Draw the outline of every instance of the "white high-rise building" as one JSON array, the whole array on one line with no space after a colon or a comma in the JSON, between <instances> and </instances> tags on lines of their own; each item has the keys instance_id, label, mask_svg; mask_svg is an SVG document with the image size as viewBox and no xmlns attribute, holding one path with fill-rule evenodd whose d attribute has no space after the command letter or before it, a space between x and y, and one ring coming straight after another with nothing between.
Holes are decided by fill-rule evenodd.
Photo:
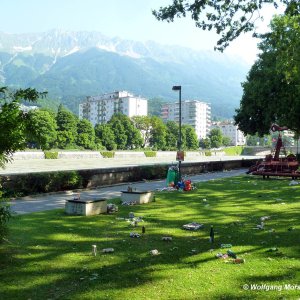
<instances>
[{"instance_id":1,"label":"white high-rise building","mask_svg":"<svg viewBox=\"0 0 300 300\"><path fill-rule=\"evenodd\" d=\"M211 120L211 109L210 104L196 100L185 100L187 101L182 101L181 106L181 120L182 124L190 125L194 128L199 140L206 137L210 130ZM169 120L172 121L179 122L179 101L174 103L169 103L162 106L162 118L165 122Z\"/></svg>"},{"instance_id":2,"label":"white high-rise building","mask_svg":"<svg viewBox=\"0 0 300 300\"><path fill-rule=\"evenodd\" d=\"M246 138L242 131L240 131L236 125L235 126L233 122L219 122L212 125L213 128L219 128L224 136L229 137L233 146L237 146L239 145L241 146L246 144Z\"/></svg>"},{"instance_id":3,"label":"white high-rise building","mask_svg":"<svg viewBox=\"0 0 300 300\"><path fill-rule=\"evenodd\" d=\"M137 97L130 93L126 91L116 91L116 92L104 94L99 96L91 96L87 97L86 101L80 104L79 105L79 118L82 119L84 118L89 120L93 125L107 123L115 113L121 113L129 117L138 116L146 116L148 112L148 102L146 98Z\"/></svg>"}]
</instances>

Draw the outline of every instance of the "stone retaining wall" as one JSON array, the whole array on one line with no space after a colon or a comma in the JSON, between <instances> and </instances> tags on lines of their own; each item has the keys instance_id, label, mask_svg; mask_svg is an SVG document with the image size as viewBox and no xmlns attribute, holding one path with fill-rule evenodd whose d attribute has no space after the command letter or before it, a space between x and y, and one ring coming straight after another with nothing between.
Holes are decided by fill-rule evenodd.
<instances>
[{"instance_id":1,"label":"stone retaining wall","mask_svg":"<svg viewBox=\"0 0 300 300\"><path fill-rule=\"evenodd\" d=\"M169 165L165 164L140 166L126 167L122 167L106 169L95 169L71 171L46 172L12 175L0 176L4 190L17 194L25 195L44 192L54 192L73 189L84 188L90 188L129 182L133 182L145 180L162 179L166 178ZM197 174L208 172L227 170L242 168L246 168L254 164L256 161L254 158L247 160L214 161L208 162L182 163L181 168L181 172L186 175Z\"/></svg>"}]
</instances>

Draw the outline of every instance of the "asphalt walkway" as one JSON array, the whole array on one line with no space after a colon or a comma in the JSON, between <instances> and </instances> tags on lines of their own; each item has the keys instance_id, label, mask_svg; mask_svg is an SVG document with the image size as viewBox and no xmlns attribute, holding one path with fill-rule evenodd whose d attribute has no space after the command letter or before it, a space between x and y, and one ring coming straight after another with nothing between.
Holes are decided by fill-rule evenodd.
<instances>
[{"instance_id":1,"label":"asphalt walkway","mask_svg":"<svg viewBox=\"0 0 300 300\"><path fill-rule=\"evenodd\" d=\"M65 191L67 192L54 193L23 197L11 201L10 203L12 211L17 214L23 214L49 210L60 208L64 208L66 200L70 200L74 198L74 194L78 194L78 191ZM127 190L128 184L125 184L93 189L86 189L79 191L81 199L98 199L105 198L110 199L120 197L122 190ZM239 176L237 175L245 174L246 169L240 169L236 170L226 171L220 172L204 173L187 177L193 181L191 182L199 182L228 177ZM166 185L166 180L160 180L158 181L153 181L133 183L131 185L133 189L142 190L149 190L153 191L164 188Z\"/></svg>"}]
</instances>

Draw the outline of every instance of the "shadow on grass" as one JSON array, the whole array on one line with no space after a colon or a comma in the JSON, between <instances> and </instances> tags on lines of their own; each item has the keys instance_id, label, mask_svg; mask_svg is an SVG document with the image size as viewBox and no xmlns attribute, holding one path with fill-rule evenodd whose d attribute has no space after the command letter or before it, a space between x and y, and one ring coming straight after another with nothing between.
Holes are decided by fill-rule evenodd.
<instances>
[{"instance_id":1,"label":"shadow on grass","mask_svg":"<svg viewBox=\"0 0 300 300\"><path fill-rule=\"evenodd\" d=\"M181 299L198 299L199 293L212 299L253 299L253 294L248 294L240 288L242 283L278 282L295 278L299 275L299 269L294 264L293 258L299 258L299 190L286 186L284 182L278 182L281 190L274 190L273 181L260 181L245 177L239 177L234 179L220 180L198 185L198 189L190 193L156 193L157 202L141 206L122 206L117 214L88 217L74 216L67 216L60 210L32 214L14 217L11 224L10 244L1 247L4 252L0 259L1 273L1 294L3 299L83 299L87 297L98 299L130 299L128 293L136 291L138 299L155 299L155 290L146 295L142 288L149 292L149 286L155 286L159 292L161 282L172 287L166 290L170 297L180 295L176 288L183 282L190 288L195 288L196 296L183 292ZM215 258L215 253L226 250L218 248L221 243L231 243L237 255L254 262L240 266L225 263ZM144 216L144 221L136 229L124 220L117 220L116 217L127 217L131 210L137 216ZM182 231L182 225L193 221L205 224L204 228L196 232ZM112 247L116 251L112 254L98 254L95 258L91 254L91 247L95 243L99 250ZM216 290L203 290L201 285L208 281L207 276L213 270L212 284ZM128 234L133 231L140 233L142 224L146 227L146 234L139 239L131 239ZM270 220L266 221L265 230L254 229L260 222L260 217L270 215ZM216 229L215 242L212 246L208 241L210 224ZM231 280L238 291L224 287L218 281L223 280L231 287ZM282 255L266 252L270 247L278 247ZM173 236L173 241L168 244L160 239L167 235ZM150 256L149 251L156 248L162 253L157 256ZM185 278L190 271L198 272L196 278ZM283 205L274 198L285 198L287 204ZM177 278L175 287L168 281L172 277ZM288 231L289 226L295 226L295 230ZM287 267L288 271L282 270L282 264ZM210 252L211 247L218 249ZM162 299L168 297L162 293ZM253 263L258 270L253 270Z\"/></svg>"}]
</instances>

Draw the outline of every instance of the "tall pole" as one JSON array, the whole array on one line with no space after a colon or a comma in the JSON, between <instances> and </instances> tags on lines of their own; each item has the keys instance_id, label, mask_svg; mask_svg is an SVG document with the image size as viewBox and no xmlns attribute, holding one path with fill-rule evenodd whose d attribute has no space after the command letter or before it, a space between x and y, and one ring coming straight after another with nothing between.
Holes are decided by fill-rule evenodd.
<instances>
[{"instance_id":1,"label":"tall pole","mask_svg":"<svg viewBox=\"0 0 300 300\"><path fill-rule=\"evenodd\" d=\"M181 123L182 119L181 114L181 86L173 86L172 89L174 91L179 91L179 130L178 143L177 147L179 152L181 151L182 141ZM178 175L178 180L181 181L181 158L179 158Z\"/></svg>"},{"instance_id":2,"label":"tall pole","mask_svg":"<svg viewBox=\"0 0 300 300\"><path fill-rule=\"evenodd\" d=\"M180 85L179 94L179 146L178 144L179 151L181 151L182 141L181 122L182 124L181 109L181 87ZM179 160L179 171L178 169L179 177L179 181L181 181L181 160Z\"/></svg>"}]
</instances>

